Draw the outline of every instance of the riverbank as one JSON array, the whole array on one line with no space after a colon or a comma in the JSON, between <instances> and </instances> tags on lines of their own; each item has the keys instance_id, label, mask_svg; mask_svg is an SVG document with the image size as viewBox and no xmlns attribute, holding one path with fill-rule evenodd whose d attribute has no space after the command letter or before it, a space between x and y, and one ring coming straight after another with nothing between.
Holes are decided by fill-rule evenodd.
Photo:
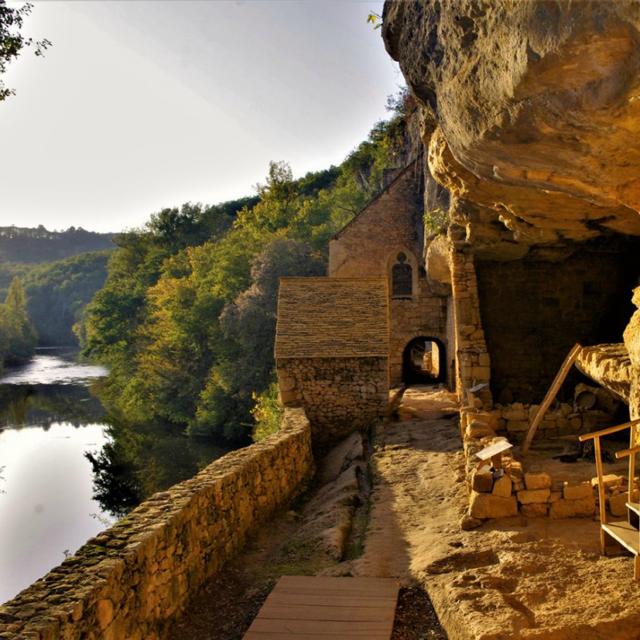
<instances>
[{"instance_id":1,"label":"riverbank","mask_svg":"<svg viewBox=\"0 0 640 640\"><path fill-rule=\"evenodd\" d=\"M8 600L73 553L90 538L110 526L148 496L194 475L209 463L230 450L210 442L197 441L160 426L134 429L109 419L93 385L108 373L106 368L78 360L76 349L44 349L23 366L8 368L0 378L0 545L0 603Z\"/></svg>"}]
</instances>

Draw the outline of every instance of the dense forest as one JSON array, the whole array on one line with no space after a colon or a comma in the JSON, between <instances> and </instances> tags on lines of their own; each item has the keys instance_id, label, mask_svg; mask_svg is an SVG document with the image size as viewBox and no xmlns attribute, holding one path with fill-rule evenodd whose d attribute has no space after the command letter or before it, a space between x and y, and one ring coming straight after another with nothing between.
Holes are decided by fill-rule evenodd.
<instances>
[{"instance_id":1,"label":"dense forest","mask_svg":"<svg viewBox=\"0 0 640 640\"><path fill-rule=\"evenodd\" d=\"M90 232L80 228L71 227L64 231L50 231L41 225L36 228L25 228L13 226L5 227L0 227L0 262L37 263L49 262L87 252L114 248L113 239L114 234Z\"/></svg>"},{"instance_id":2,"label":"dense forest","mask_svg":"<svg viewBox=\"0 0 640 640\"><path fill-rule=\"evenodd\" d=\"M121 234L114 239L118 249L110 256L106 283L87 307L79 331L83 352L109 366L111 373L104 385L103 398L112 413L131 422L175 424L197 436L217 436L237 443L272 432L278 422L273 354L277 290L280 276L325 275L329 238L355 215L382 188L389 169L399 165L397 157L404 142L405 122L400 112L388 121L377 124L368 137L341 165L294 179L290 167L284 162L271 162L265 184L257 186L257 197L212 206L188 204L154 214L144 228Z\"/></svg>"},{"instance_id":3,"label":"dense forest","mask_svg":"<svg viewBox=\"0 0 640 640\"><path fill-rule=\"evenodd\" d=\"M33 354L37 340L37 334L28 316L25 291L19 278L15 277L12 281L8 289L4 303L0 304L0 370L6 364L20 363L26 360Z\"/></svg>"},{"instance_id":4,"label":"dense forest","mask_svg":"<svg viewBox=\"0 0 640 640\"><path fill-rule=\"evenodd\" d=\"M77 345L77 339L72 328L81 318L85 306L102 287L106 279L109 250L82 254L45 264L0 263L0 300L4 297L12 280L17 276L21 280L26 294L28 315L36 331L39 346L60 346Z\"/></svg>"}]
</instances>

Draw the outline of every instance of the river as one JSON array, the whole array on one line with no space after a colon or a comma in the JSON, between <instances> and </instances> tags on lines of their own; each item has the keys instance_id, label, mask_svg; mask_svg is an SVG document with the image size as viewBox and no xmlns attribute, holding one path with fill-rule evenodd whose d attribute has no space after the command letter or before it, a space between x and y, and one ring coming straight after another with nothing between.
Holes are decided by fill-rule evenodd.
<instances>
[{"instance_id":1,"label":"river","mask_svg":"<svg viewBox=\"0 0 640 640\"><path fill-rule=\"evenodd\" d=\"M6 371L0 378L0 603L5 602L74 552L88 539L113 523L146 497L193 475L211 461L227 452L227 448L185 437L167 426L133 428L113 421L106 413L96 394L96 389L107 372L104 368L78 361L74 352L67 350L39 350L29 363Z\"/></svg>"}]
</instances>

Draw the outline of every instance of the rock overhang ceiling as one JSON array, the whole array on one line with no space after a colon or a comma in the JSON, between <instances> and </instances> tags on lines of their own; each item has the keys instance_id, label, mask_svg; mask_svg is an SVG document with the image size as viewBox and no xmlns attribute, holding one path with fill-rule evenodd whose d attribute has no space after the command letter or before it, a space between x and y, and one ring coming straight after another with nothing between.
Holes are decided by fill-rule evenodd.
<instances>
[{"instance_id":1,"label":"rock overhang ceiling","mask_svg":"<svg viewBox=\"0 0 640 640\"><path fill-rule=\"evenodd\" d=\"M451 193L450 221L466 228L467 239L489 258L518 259L533 245L564 246L615 233L640 237L640 2L546 0L535 2L465 0L410 2L394 0L385 3L383 33L388 52L397 60L423 111L423 133L430 174Z\"/></svg>"}]
</instances>

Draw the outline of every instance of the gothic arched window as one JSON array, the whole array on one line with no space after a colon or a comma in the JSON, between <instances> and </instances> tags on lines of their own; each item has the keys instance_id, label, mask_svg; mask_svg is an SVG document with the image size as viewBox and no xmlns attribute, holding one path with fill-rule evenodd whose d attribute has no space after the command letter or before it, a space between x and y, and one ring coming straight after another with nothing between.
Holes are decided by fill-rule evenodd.
<instances>
[{"instance_id":1,"label":"gothic arched window","mask_svg":"<svg viewBox=\"0 0 640 640\"><path fill-rule=\"evenodd\" d=\"M407 263L407 256L401 251L397 256L397 262L393 265L391 274L392 286L392 297L412 297L412 274L413 270L410 264Z\"/></svg>"}]
</instances>

